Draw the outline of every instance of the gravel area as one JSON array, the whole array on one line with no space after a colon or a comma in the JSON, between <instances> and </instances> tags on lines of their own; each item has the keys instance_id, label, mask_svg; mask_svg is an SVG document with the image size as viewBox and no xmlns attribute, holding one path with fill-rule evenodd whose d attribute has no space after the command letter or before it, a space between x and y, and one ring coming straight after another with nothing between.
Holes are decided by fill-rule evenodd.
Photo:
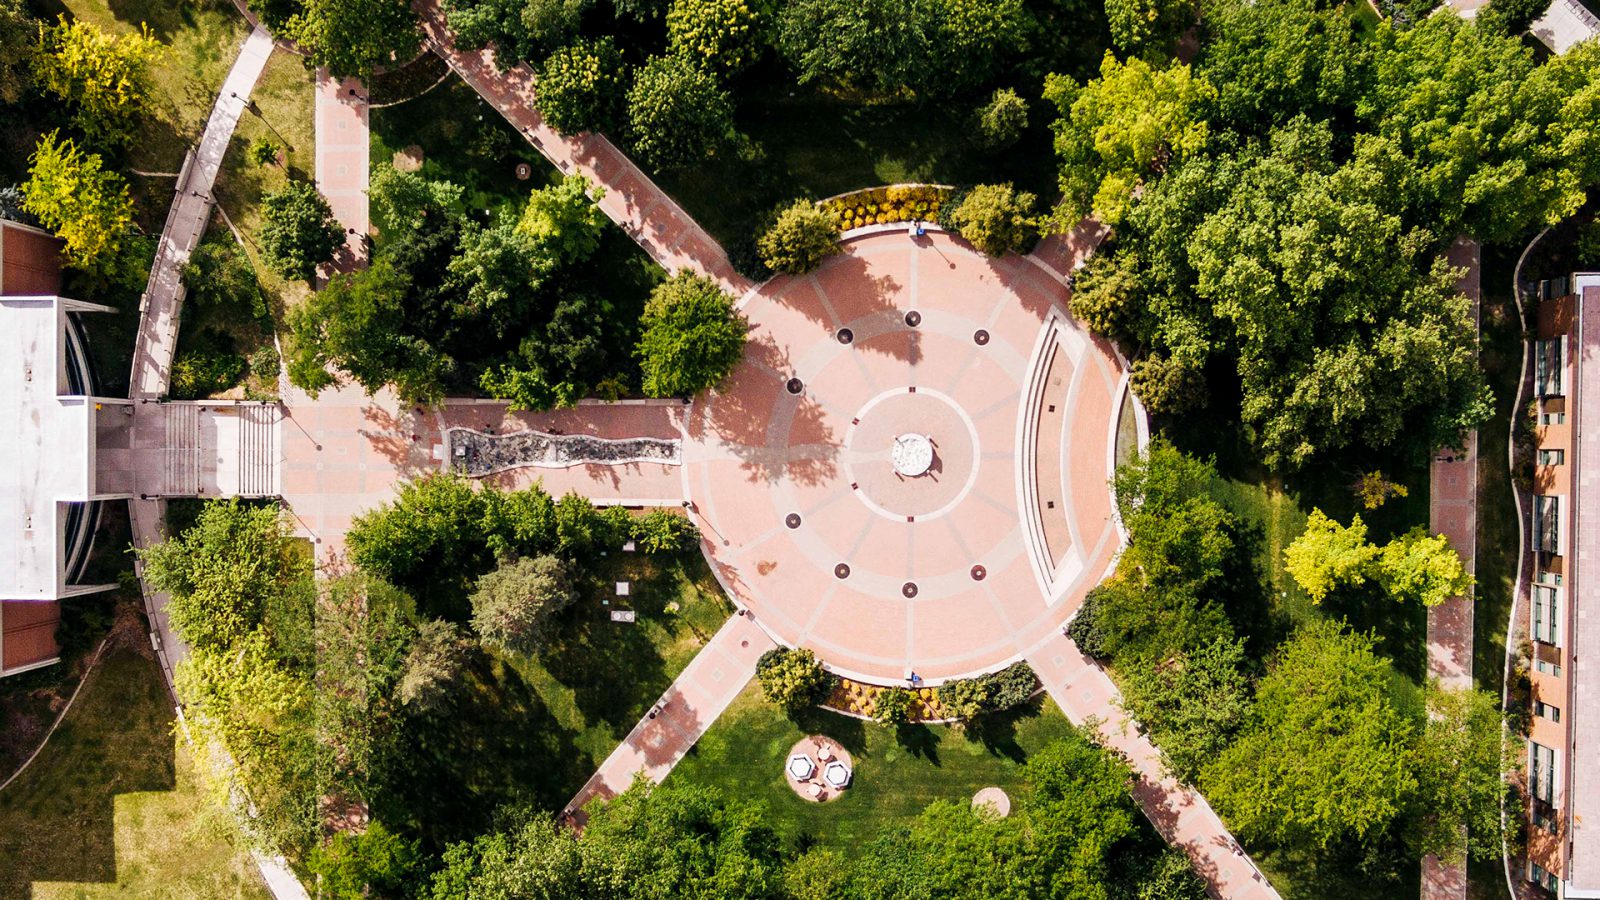
<instances>
[{"instance_id":1,"label":"gravel area","mask_svg":"<svg viewBox=\"0 0 1600 900\"><path fill-rule=\"evenodd\" d=\"M644 462L672 465L681 464L681 441L652 438L608 439L585 435L559 435L536 431L524 431L501 435L493 435L470 429L456 427L448 429L447 438L454 469L473 478L522 467L561 468L586 464L619 465Z\"/></svg>"}]
</instances>

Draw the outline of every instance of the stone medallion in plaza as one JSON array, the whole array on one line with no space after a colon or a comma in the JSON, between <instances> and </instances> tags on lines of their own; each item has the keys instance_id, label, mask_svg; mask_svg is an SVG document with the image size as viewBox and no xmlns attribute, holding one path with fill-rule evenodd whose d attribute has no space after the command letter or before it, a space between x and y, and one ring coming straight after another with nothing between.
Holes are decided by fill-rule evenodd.
<instances>
[{"instance_id":1,"label":"stone medallion in plaza","mask_svg":"<svg viewBox=\"0 0 1600 900\"><path fill-rule=\"evenodd\" d=\"M787 645L810 647L836 672L879 681L903 680L913 671L929 681L992 670L1013 661L1060 629L1113 562L1120 543L1108 483L1119 443L1126 452L1140 431L1117 354L1074 322L1066 311L1067 289L1055 274L1022 257L990 260L940 233L915 239L900 231L857 238L810 276L774 278L741 306L752 327L746 360L720 390L694 404L682 472L717 576L769 634Z\"/></svg>"}]
</instances>

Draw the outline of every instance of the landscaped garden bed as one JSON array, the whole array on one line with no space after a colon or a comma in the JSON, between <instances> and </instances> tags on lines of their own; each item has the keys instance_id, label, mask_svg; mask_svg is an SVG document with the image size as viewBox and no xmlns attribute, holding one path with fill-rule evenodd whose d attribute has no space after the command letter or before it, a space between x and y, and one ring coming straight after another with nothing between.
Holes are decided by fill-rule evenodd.
<instances>
[{"instance_id":1,"label":"landscaped garden bed","mask_svg":"<svg viewBox=\"0 0 1600 900\"><path fill-rule=\"evenodd\" d=\"M667 464L681 463L681 441L652 438L609 439L585 435L559 435L530 430L503 435L486 434L472 429L454 427L447 430L447 444L453 464L458 471L473 478L522 467L561 468L589 463L615 465L645 462Z\"/></svg>"},{"instance_id":2,"label":"landscaped garden bed","mask_svg":"<svg viewBox=\"0 0 1600 900\"><path fill-rule=\"evenodd\" d=\"M956 188L944 185L912 184L899 184L849 192L819 201L817 206L835 217L838 229L842 231L868 226L902 222L937 220L943 204L955 194Z\"/></svg>"}]
</instances>

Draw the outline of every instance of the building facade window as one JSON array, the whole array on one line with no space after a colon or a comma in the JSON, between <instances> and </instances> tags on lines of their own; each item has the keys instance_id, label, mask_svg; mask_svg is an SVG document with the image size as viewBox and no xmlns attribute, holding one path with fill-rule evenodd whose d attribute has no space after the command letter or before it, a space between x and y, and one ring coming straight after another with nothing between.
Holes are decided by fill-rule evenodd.
<instances>
[{"instance_id":1,"label":"building facade window","mask_svg":"<svg viewBox=\"0 0 1600 900\"><path fill-rule=\"evenodd\" d=\"M1541 426L1565 424L1565 417L1564 412L1541 412L1539 416L1539 423Z\"/></svg>"},{"instance_id":2,"label":"building facade window","mask_svg":"<svg viewBox=\"0 0 1600 900\"><path fill-rule=\"evenodd\" d=\"M1537 451L1537 459L1538 465L1547 466L1564 465L1564 449L1542 449Z\"/></svg>"},{"instance_id":3,"label":"building facade window","mask_svg":"<svg viewBox=\"0 0 1600 900\"><path fill-rule=\"evenodd\" d=\"M1555 750L1530 741L1529 760L1529 781L1530 791L1534 799L1554 806L1554 786L1556 778Z\"/></svg>"},{"instance_id":4,"label":"building facade window","mask_svg":"<svg viewBox=\"0 0 1600 900\"><path fill-rule=\"evenodd\" d=\"M1564 382L1565 342L1564 338L1558 337L1536 341L1535 348L1536 390L1540 397L1562 396L1564 392Z\"/></svg>"},{"instance_id":5,"label":"building facade window","mask_svg":"<svg viewBox=\"0 0 1600 900\"><path fill-rule=\"evenodd\" d=\"M1553 555L1560 555L1559 539L1560 535L1560 497L1552 495L1537 495L1535 499L1535 517L1534 521L1536 549L1540 552Z\"/></svg>"},{"instance_id":6,"label":"building facade window","mask_svg":"<svg viewBox=\"0 0 1600 900\"><path fill-rule=\"evenodd\" d=\"M1549 891L1556 892L1559 887L1559 878L1553 873L1548 871L1538 864L1530 861L1529 866L1528 880Z\"/></svg>"},{"instance_id":7,"label":"building facade window","mask_svg":"<svg viewBox=\"0 0 1600 900\"><path fill-rule=\"evenodd\" d=\"M1552 645L1559 645L1559 622L1560 618L1559 593L1555 587L1538 583L1533 590L1533 622L1532 635L1534 639Z\"/></svg>"},{"instance_id":8,"label":"building facade window","mask_svg":"<svg viewBox=\"0 0 1600 900\"><path fill-rule=\"evenodd\" d=\"M1534 715L1545 718L1557 723L1561 722L1561 710L1557 707L1552 706L1541 701L1535 701L1534 706Z\"/></svg>"},{"instance_id":9,"label":"building facade window","mask_svg":"<svg viewBox=\"0 0 1600 900\"><path fill-rule=\"evenodd\" d=\"M1562 574L1545 570L1540 570L1536 578L1537 583L1546 584L1559 586L1563 583Z\"/></svg>"},{"instance_id":10,"label":"building facade window","mask_svg":"<svg viewBox=\"0 0 1600 900\"><path fill-rule=\"evenodd\" d=\"M1536 827L1553 835L1556 831L1556 827L1554 819L1543 809L1536 807L1531 818L1532 824Z\"/></svg>"},{"instance_id":11,"label":"building facade window","mask_svg":"<svg viewBox=\"0 0 1600 900\"><path fill-rule=\"evenodd\" d=\"M1561 668L1559 664L1542 660L1535 660L1535 670L1542 674L1549 675L1553 677L1561 677Z\"/></svg>"}]
</instances>

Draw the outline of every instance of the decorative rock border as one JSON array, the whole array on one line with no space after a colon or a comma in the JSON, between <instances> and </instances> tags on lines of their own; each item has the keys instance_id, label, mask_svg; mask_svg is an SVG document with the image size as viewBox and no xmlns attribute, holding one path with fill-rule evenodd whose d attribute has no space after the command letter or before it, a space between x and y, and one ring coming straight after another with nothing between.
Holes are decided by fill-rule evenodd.
<instances>
[{"instance_id":1,"label":"decorative rock border","mask_svg":"<svg viewBox=\"0 0 1600 900\"><path fill-rule=\"evenodd\" d=\"M450 469L470 477L481 477L518 468L567 468L585 464L618 465L649 463L665 465L682 465L681 440L642 437L638 438L614 439L585 435L558 435L529 429L498 436L459 426L447 429L445 437L446 455Z\"/></svg>"}]
</instances>

